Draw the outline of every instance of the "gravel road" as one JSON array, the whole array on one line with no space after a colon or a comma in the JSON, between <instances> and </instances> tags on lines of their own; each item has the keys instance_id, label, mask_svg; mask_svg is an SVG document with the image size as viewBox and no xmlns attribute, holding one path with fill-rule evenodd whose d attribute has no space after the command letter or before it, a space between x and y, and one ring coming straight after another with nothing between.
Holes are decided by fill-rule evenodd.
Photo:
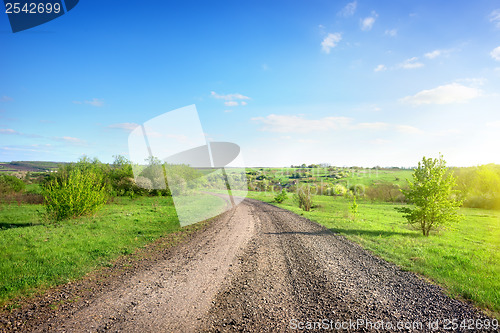
<instances>
[{"instance_id":1,"label":"gravel road","mask_svg":"<svg viewBox=\"0 0 500 333\"><path fill-rule=\"evenodd\" d=\"M246 199L236 208L215 219L208 228L188 241L170 250L145 268L114 280L87 299L83 298L73 307L52 313L49 319L35 325L22 325L26 330L64 332L278 332L312 328L345 331L406 331L445 332L447 325L451 329L455 323L476 324L490 319L466 303L449 298L437 287L374 256L353 243L321 226L295 214L255 200ZM468 331L459 327L456 331Z\"/></svg>"}]
</instances>

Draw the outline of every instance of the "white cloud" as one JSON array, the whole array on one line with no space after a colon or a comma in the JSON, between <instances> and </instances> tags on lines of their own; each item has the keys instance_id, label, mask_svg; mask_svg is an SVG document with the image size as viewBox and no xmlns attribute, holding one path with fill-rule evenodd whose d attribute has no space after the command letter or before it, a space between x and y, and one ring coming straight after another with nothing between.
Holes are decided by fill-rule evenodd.
<instances>
[{"instance_id":1,"label":"white cloud","mask_svg":"<svg viewBox=\"0 0 500 333\"><path fill-rule=\"evenodd\" d=\"M339 13L339 15L346 17L354 15L355 12L357 7L357 1L355 1L348 3Z\"/></svg>"},{"instance_id":2,"label":"white cloud","mask_svg":"<svg viewBox=\"0 0 500 333\"><path fill-rule=\"evenodd\" d=\"M463 103L482 95L482 92L478 88L468 87L458 83L453 83L445 85L439 86L433 89L427 90L423 90L412 96L408 96L401 99L402 102L415 105L430 104L442 104Z\"/></svg>"},{"instance_id":3,"label":"white cloud","mask_svg":"<svg viewBox=\"0 0 500 333\"><path fill-rule=\"evenodd\" d=\"M393 37L397 36L397 29L389 29L391 30L387 30L386 29L385 34L391 37Z\"/></svg>"},{"instance_id":4,"label":"white cloud","mask_svg":"<svg viewBox=\"0 0 500 333\"><path fill-rule=\"evenodd\" d=\"M419 129L413 126L407 125L396 125L396 130L401 133L410 134L422 134L423 132Z\"/></svg>"},{"instance_id":5,"label":"white cloud","mask_svg":"<svg viewBox=\"0 0 500 333\"><path fill-rule=\"evenodd\" d=\"M242 101L239 103L243 106L247 105L248 103L244 101Z\"/></svg>"},{"instance_id":6,"label":"white cloud","mask_svg":"<svg viewBox=\"0 0 500 333\"><path fill-rule=\"evenodd\" d=\"M8 96L4 96L6 95L0 97L0 102L8 102L13 101L13 98Z\"/></svg>"},{"instance_id":7,"label":"white cloud","mask_svg":"<svg viewBox=\"0 0 500 333\"><path fill-rule=\"evenodd\" d=\"M82 104L88 104L95 107L102 107L104 104L104 100L102 99L93 98L92 100L86 100L82 102L80 101L73 101L72 103L81 105Z\"/></svg>"},{"instance_id":8,"label":"white cloud","mask_svg":"<svg viewBox=\"0 0 500 333\"><path fill-rule=\"evenodd\" d=\"M18 135L22 135L22 134L12 129L0 129L0 134L5 134Z\"/></svg>"},{"instance_id":9,"label":"white cloud","mask_svg":"<svg viewBox=\"0 0 500 333\"><path fill-rule=\"evenodd\" d=\"M493 59L497 61L500 61L500 46L492 50L490 54Z\"/></svg>"},{"instance_id":10,"label":"white cloud","mask_svg":"<svg viewBox=\"0 0 500 333\"><path fill-rule=\"evenodd\" d=\"M234 110L224 110L225 113L229 113L233 111Z\"/></svg>"},{"instance_id":11,"label":"white cloud","mask_svg":"<svg viewBox=\"0 0 500 333\"><path fill-rule=\"evenodd\" d=\"M477 88L483 86L487 81L487 79L483 78L467 78L463 79L458 79L454 81L458 83L463 83L468 86Z\"/></svg>"},{"instance_id":12,"label":"white cloud","mask_svg":"<svg viewBox=\"0 0 500 333\"><path fill-rule=\"evenodd\" d=\"M240 100L248 100L251 98L238 93L222 95L220 95L213 91L211 92L211 96L217 99L222 99L227 101Z\"/></svg>"},{"instance_id":13,"label":"white cloud","mask_svg":"<svg viewBox=\"0 0 500 333\"><path fill-rule=\"evenodd\" d=\"M440 50L434 50L434 51L426 53L424 56L429 59L433 59L441 55L442 51Z\"/></svg>"},{"instance_id":14,"label":"white cloud","mask_svg":"<svg viewBox=\"0 0 500 333\"><path fill-rule=\"evenodd\" d=\"M361 129L381 130L387 129L389 126L389 124L382 122L374 122L370 123L360 123L355 126Z\"/></svg>"},{"instance_id":15,"label":"white cloud","mask_svg":"<svg viewBox=\"0 0 500 333\"><path fill-rule=\"evenodd\" d=\"M62 137L53 137L54 140L59 141L65 142L77 145L81 145L87 143L83 140L78 138L68 136L64 136Z\"/></svg>"},{"instance_id":16,"label":"white cloud","mask_svg":"<svg viewBox=\"0 0 500 333\"><path fill-rule=\"evenodd\" d=\"M376 19L378 16L379 15L374 12L372 12L372 16L368 17L365 18L360 21L361 30L366 31L367 31L371 30L374 24Z\"/></svg>"},{"instance_id":17,"label":"white cloud","mask_svg":"<svg viewBox=\"0 0 500 333\"><path fill-rule=\"evenodd\" d=\"M94 98L90 101L84 101L85 103L95 107L102 107L104 104L104 100L100 99Z\"/></svg>"},{"instance_id":18,"label":"white cloud","mask_svg":"<svg viewBox=\"0 0 500 333\"><path fill-rule=\"evenodd\" d=\"M331 48L333 48L341 41L342 37L341 33L329 33L324 39L321 44L323 52L327 53L328 55L330 52Z\"/></svg>"},{"instance_id":19,"label":"white cloud","mask_svg":"<svg viewBox=\"0 0 500 333\"><path fill-rule=\"evenodd\" d=\"M434 59L441 56L447 56L452 52L457 50L451 49L445 50L441 49L437 49L435 50L424 54L424 58L425 57L429 59Z\"/></svg>"},{"instance_id":20,"label":"white cloud","mask_svg":"<svg viewBox=\"0 0 500 333\"><path fill-rule=\"evenodd\" d=\"M227 101L223 103L227 106L237 106L240 104L236 101Z\"/></svg>"},{"instance_id":21,"label":"white cloud","mask_svg":"<svg viewBox=\"0 0 500 333\"><path fill-rule=\"evenodd\" d=\"M136 127L141 126L135 123L115 123L117 124L112 124L107 127L110 128L122 129L126 131L133 131Z\"/></svg>"},{"instance_id":22,"label":"white cloud","mask_svg":"<svg viewBox=\"0 0 500 333\"><path fill-rule=\"evenodd\" d=\"M494 23L497 28L500 28L500 9L497 9L492 12L489 17L490 17L490 22Z\"/></svg>"},{"instance_id":23,"label":"white cloud","mask_svg":"<svg viewBox=\"0 0 500 333\"><path fill-rule=\"evenodd\" d=\"M408 69L414 69L419 68L424 66L424 64L419 62L417 57L413 57L413 58L408 59L398 65L399 68Z\"/></svg>"},{"instance_id":24,"label":"white cloud","mask_svg":"<svg viewBox=\"0 0 500 333\"><path fill-rule=\"evenodd\" d=\"M379 138L369 141L370 144L379 145L385 145L391 143L391 141L384 139Z\"/></svg>"},{"instance_id":25,"label":"white cloud","mask_svg":"<svg viewBox=\"0 0 500 333\"><path fill-rule=\"evenodd\" d=\"M388 69L387 68L385 65L381 64L380 64L373 70L376 72L384 71Z\"/></svg>"},{"instance_id":26,"label":"white cloud","mask_svg":"<svg viewBox=\"0 0 500 333\"><path fill-rule=\"evenodd\" d=\"M257 117L250 119L253 121L263 125L261 129L263 131L285 133L305 133L322 131L335 130L342 128L347 127L351 121L351 119L346 117L325 117L321 119L314 120L306 119L300 116L290 115L278 115L272 114L265 117Z\"/></svg>"}]
</instances>

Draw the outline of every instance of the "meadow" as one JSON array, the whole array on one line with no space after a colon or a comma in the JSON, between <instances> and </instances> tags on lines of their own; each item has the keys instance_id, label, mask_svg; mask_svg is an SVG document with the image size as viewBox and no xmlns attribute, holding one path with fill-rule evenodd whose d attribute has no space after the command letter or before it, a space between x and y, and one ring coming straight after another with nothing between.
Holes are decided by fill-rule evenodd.
<instances>
[{"instance_id":1,"label":"meadow","mask_svg":"<svg viewBox=\"0 0 500 333\"><path fill-rule=\"evenodd\" d=\"M178 221L171 197L143 197L131 199L127 197L117 197L102 210L94 215L71 219L57 223L46 222L39 212L44 210L42 205L26 204L0 204L0 306L17 297L27 296L35 292L39 292L51 287L77 279L94 270L104 266L112 266L115 259L122 255L128 255L164 236L174 233L176 240L181 240L193 231L203 226L203 223L181 228ZM226 204L222 199L214 197L218 204Z\"/></svg>"},{"instance_id":2,"label":"meadow","mask_svg":"<svg viewBox=\"0 0 500 333\"><path fill-rule=\"evenodd\" d=\"M351 209L352 202L349 198L326 196L314 196L314 205L312 210L308 212L299 209L293 199L292 194L288 194L288 198L281 205L274 202L275 193L267 192L248 192L248 197L267 202L302 215L359 244L376 255L397 265L403 269L414 272L444 287L450 296L470 301L499 319L500 316L500 211L465 208L460 209L465 218L457 224L433 232L430 237L425 237L417 230L413 230L395 209L399 204L358 200L358 214L354 216Z\"/></svg>"}]
</instances>

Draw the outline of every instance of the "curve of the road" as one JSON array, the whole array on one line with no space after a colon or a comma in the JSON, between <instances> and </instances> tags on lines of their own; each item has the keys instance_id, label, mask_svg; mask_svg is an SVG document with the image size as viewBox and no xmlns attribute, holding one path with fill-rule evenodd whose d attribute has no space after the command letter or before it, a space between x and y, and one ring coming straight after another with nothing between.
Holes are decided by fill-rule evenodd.
<instances>
[{"instance_id":1,"label":"curve of the road","mask_svg":"<svg viewBox=\"0 0 500 333\"><path fill-rule=\"evenodd\" d=\"M187 242L171 250L168 256L143 270L123 279L116 287L106 290L76 309L59 314L49 322L36 327L34 331L73 332L225 332L241 331L248 332L270 332L293 331L310 328L346 331L382 331L388 328L395 331L446 331L447 320L458 322L484 320L488 318L468 304L447 297L440 288L373 255L344 238L313 222L290 212L255 200L245 199L242 203L214 220L209 228Z\"/></svg>"}]
</instances>

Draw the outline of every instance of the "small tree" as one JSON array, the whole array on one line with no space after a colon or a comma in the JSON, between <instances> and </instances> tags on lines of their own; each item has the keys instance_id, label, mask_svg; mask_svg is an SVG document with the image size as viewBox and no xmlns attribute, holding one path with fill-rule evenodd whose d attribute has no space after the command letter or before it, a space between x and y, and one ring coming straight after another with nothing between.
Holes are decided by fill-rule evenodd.
<instances>
[{"instance_id":1,"label":"small tree","mask_svg":"<svg viewBox=\"0 0 500 333\"><path fill-rule=\"evenodd\" d=\"M357 219L356 218L358 214L358 205L356 201L356 195L353 195L353 199L352 204L350 208L351 212L353 216L353 219Z\"/></svg>"},{"instance_id":2,"label":"small tree","mask_svg":"<svg viewBox=\"0 0 500 333\"><path fill-rule=\"evenodd\" d=\"M298 193L294 194L294 199L300 208L305 211L310 211L313 205L311 189L311 185L305 185L297 188L297 192Z\"/></svg>"},{"instance_id":3,"label":"small tree","mask_svg":"<svg viewBox=\"0 0 500 333\"><path fill-rule=\"evenodd\" d=\"M452 173L447 170L445 162L440 154L439 159L425 158L419 163L413 174L413 181L408 180L409 189L405 190L401 190L410 203L414 204L414 208L405 207L396 209L404 214L404 216L410 224L415 225L421 230L424 236L428 236L431 229L448 222L454 222L459 220L461 216L457 212L463 201L455 199L453 195L456 191L452 189L456 184Z\"/></svg>"},{"instance_id":4,"label":"small tree","mask_svg":"<svg viewBox=\"0 0 500 333\"><path fill-rule=\"evenodd\" d=\"M282 190L279 194L274 197L274 201L278 203L280 203L284 202L287 198L287 194L285 189L282 189Z\"/></svg>"}]
</instances>

